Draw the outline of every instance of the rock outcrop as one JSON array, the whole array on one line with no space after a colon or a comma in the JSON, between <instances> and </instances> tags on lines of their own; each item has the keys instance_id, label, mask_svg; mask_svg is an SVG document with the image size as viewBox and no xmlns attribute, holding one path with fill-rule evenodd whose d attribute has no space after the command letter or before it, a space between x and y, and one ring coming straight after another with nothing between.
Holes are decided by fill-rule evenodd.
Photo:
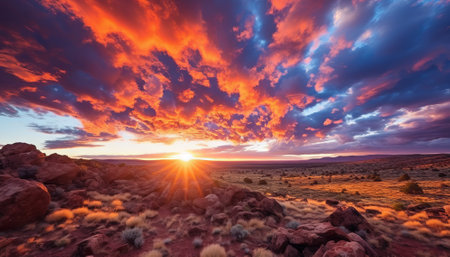
<instances>
[{"instance_id":1,"label":"rock outcrop","mask_svg":"<svg viewBox=\"0 0 450 257\"><path fill-rule=\"evenodd\" d=\"M3 174L0 178L0 230L17 228L31 222L43 217L47 211L50 200L50 196L45 186L39 182L20 179L11 177Z\"/></svg>"}]
</instances>

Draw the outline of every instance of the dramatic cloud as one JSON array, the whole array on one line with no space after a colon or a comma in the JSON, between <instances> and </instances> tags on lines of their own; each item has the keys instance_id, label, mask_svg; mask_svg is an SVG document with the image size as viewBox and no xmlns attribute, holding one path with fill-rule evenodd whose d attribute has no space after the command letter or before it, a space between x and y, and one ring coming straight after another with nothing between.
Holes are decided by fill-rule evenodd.
<instances>
[{"instance_id":1,"label":"dramatic cloud","mask_svg":"<svg viewBox=\"0 0 450 257\"><path fill-rule=\"evenodd\" d=\"M254 153L261 156L307 154L399 151L409 152L415 149L419 152L449 151L450 129L449 119L450 91L450 3L441 0L393 1L384 0L348 1L304 1L282 0L244 1L168 0L105 1L95 0L53 0L31 1L20 0L0 2L0 115L15 117L21 108L47 111L76 118L83 124L81 128L31 125L39 133L62 135L60 139L46 141L46 148L64 148L92 146L118 138L121 132L133 133L136 141L169 143L178 140L222 140L230 145L203 150L219 153ZM264 154L246 146L265 141Z\"/></svg>"}]
</instances>

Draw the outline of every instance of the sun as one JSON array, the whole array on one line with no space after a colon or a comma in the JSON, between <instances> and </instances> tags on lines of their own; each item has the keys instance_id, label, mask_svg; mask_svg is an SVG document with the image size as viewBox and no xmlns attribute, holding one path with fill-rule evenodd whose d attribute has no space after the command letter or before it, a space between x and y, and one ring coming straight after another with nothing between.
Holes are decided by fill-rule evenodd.
<instances>
[{"instance_id":1,"label":"sun","mask_svg":"<svg viewBox=\"0 0 450 257\"><path fill-rule=\"evenodd\" d=\"M188 162L194 158L194 157L191 153L187 152L183 152L176 155L176 158L185 162Z\"/></svg>"}]
</instances>

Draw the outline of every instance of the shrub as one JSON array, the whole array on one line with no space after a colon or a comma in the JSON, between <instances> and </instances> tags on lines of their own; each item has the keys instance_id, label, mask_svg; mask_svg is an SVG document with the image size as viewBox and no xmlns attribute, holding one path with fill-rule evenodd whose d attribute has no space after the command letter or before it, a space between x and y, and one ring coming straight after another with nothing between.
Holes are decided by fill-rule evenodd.
<instances>
[{"instance_id":1,"label":"shrub","mask_svg":"<svg viewBox=\"0 0 450 257\"><path fill-rule=\"evenodd\" d=\"M75 216L74 215L71 210L67 209L61 209L55 211L51 214L46 217L46 221L50 223L52 223L62 221L67 219L71 219Z\"/></svg>"},{"instance_id":2,"label":"shrub","mask_svg":"<svg viewBox=\"0 0 450 257\"><path fill-rule=\"evenodd\" d=\"M197 237L198 238L194 238L193 242L192 242L194 247L197 248L201 247L203 245L203 241L202 239Z\"/></svg>"},{"instance_id":3,"label":"shrub","mask_svg":"<svg viewBox=\"0 0 450 257\"><path fill-rule=\"evenodd\" d=\"M401 175L398 179L399 182L410 180L410 176L406 173L405 173Z\"/></svg>"},{"instance_id":4,"label":"shrub","mask_svg":"<svg viewBox=\"0 0 450 257\"><path fill-rule=\"evenodd\" d=\"M144 224L144 219L140 217L133 216L129 218L128 218L125 223L127 227L142 227Z\"/></svg>"},{"instance_id":5,"label":"shrub","mask_svg":"<svg viewBox=\"0 0 450 257\"><path fill-rule=\"evenodd\" d=\"M287 228L296 229L300 226L300 223L294 220L291 221L287 222L289 223L286 223L285 227Z\"/></svg>"},{"instance_id":6,"label":"shrub","mask_svg":"<svg viewBox=\"0 0 450 257\"><path fill-rule=\"evenodd\" d=\"M152 210L147 210L143 212L139 215L139 216L145 219L151 219L155 217L159 214L158 211Z\"/></svg>"},{"instance_id":7,"label":"shrub","mask_svg":"<svg viewBox=\"0 0 450 257\"><path fill-rule=\"evenodd\" d=\"M113 212L109 213L110 212L104 212L101 211L97 212L93 212L88 214L85 218L86 221L89 222L110 221L118 221L119 217L118 213Z\"/></svg>"},{"instance_id":8,"label":"shrub","mask_svg":"<svg viewBox=\"0 0 450 257\"><path fill-rule=\"evenodd\" d=\"M405 205L399 202L392 204L392 208L397 211L405 210L407 208L404 206Z\"/></svg>"},{"instance_id":9,"label":"shrub","mask_svg":"<svg viewBox=\"0 0 450 257\"><path fill-rule=\"evenodd\" d=\"M243 179L244 183L250 184L254 182L249 178L247 177Z\"/></svg>"},{"instance_id":10,"label":"shrub","mask_svg":"<svg viewBox=\"0 0 450 257\"><path fill-rule=\"evenodd\" d=\"M311 183L309 184L312 185L317 185L319 183L317 182L319 181L315 180Z\"/></svg>"},{"instance_id":11,"label":"shrub","mask_svg":"<svg viewBox=\"0 0 450 257\"><path fill-rule=\"evenodd\" d=\"M446 177L446 174L441 172L441 173L438 174L438 177Z\"/></svg>"},{"instance_id":12,"label":"shrub","mask_svg":"<svg viewBox=\"0 0 450 257\"><path fill-rule=\"evenodd\" d=\"M264 180L259 180L258 184L261 185L267 185L268 184L266 180L262 179Z\"/></svg>"},{"instance_id":13,"label":"shrub","mask_svg":"<svg viewBox=\"0 0 450 257\"><path fill-rule=\"evenodd\" d=\"M72 211L74 215L82 215L84 216L90 213L90 210L88 208L84 207L80 207L80 208L73 209Z\"/></svg>"},{"instance_id":14,"label":"shrub","mask_svg":"<svg viewBox=\"0 0 450 257\"><path fill-rule=\"evenodd\" d=\"M116 199L112 201L111 204L111 205L115 207L122 206L123 202L120 200L118 199Z\"/></svg>"},{"instance_id":15,"label":"shrub","mask_svg":"<svg viewBox=\"0 0 450 257\"><path fill-rule=\"evenodd\" d=\"M430 219L426 221L426 225L431 228L438 229L442 229L448 226L448 225L444 223L440 220L436 219Z\"/></svg>"},{"instance_id":16,"label":"shrub","mask_svg":"<svg viewBox=\"0 0 450 257\"><path fill-rule=\"evenodd\" d=\"M102 202L101 201L93 200L94 201L85 200L84 203L86 205L90 208L98 208L102 206Z\"/></svg>"},{"instance_id":17,"label":"shrub","mask_svg":"<svg viewBox=\"0 0 450 257\"><path fill-rule=\"evenodd\" d=\"M131 229L125 229L122 233L122 239L128 243L128 244L132 245L137 248L139 248L143 245L144 241L142 229L138 228L133 228Z\"/></svg>"},{"instance_id":18,"label":"shrub","mask_svg":"<svg viewBox=\"0 0 450 257\"><path fill-rule=\"evenodd\" d=\"M400 191L407 194L423 194L423 191L421 187L415 182L410 182L401 187Z\"/></svg>"},{"instance_id":19,"label":"shrub","mask_svg":"<svg viewBox=\"0 0 450 257\"><path fill-rule=\"evenodd\" d=\"M218 244L211 244L202 249L201 254L200 252L200 257L225 257L227 256L224 248Z\"/></svg>"},{"instance_id":20,"label":"shrub","mask_svg":"<svg viewBox=\"0 0 450 257\"><path fill-rule=\"evenodd\" d=\"M253 251L252 257L272 257L275 255L272 252L263 248L258 248Z\"/></svg>"},{"instance_id":21,"label":"shrub","mask_svg":"<svg viewBox=\"0 0 450 257\"><path fill-rule=\"evenodd\" d=\"M232 226L230 231L231 237L238 241L241 241L247 237L249 233L248 231L244 229L244 228L241 224L237 224L233 226Z\"/></svg>"},{"instance_id":22,"label":"shrub","mask_svg":"<svg viewBox=\"0 0 450 257\"><path fill-rule=\"evenodd\" d=\"M341 191L341 193L344 193L348 190L344 188L343 188Z\"/></svg>"}]
</instances>

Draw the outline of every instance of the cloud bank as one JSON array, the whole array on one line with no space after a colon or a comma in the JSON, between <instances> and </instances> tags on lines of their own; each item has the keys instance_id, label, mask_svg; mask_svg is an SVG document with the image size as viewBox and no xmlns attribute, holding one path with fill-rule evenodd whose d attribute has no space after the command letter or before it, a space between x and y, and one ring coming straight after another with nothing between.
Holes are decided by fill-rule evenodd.
<instances>
[{"instance_id":1,"label":"cloud bank","mask_svg":"<svg viewBox=\"0 0 450 257\"><path fill-rule=\"evenodd\" d=\"M243 150L237 144L270 140L266 151L282 154L378 152L425 152L450 151L450 32L449 1L321 1L200 1L147 1L53 0L31 1L19 0L0 2L0 115L17 116L16 108L26 108L71 116L81 121L82 127L63 130L49 127L35 126L36 131L68 135L60 139L46 142L46 148L65 148L86 146L115 139L120 131L132 132L139 141L170 142L177 139L190 140L225 140L238 152Z\"/></svg>"}]
</instances>

